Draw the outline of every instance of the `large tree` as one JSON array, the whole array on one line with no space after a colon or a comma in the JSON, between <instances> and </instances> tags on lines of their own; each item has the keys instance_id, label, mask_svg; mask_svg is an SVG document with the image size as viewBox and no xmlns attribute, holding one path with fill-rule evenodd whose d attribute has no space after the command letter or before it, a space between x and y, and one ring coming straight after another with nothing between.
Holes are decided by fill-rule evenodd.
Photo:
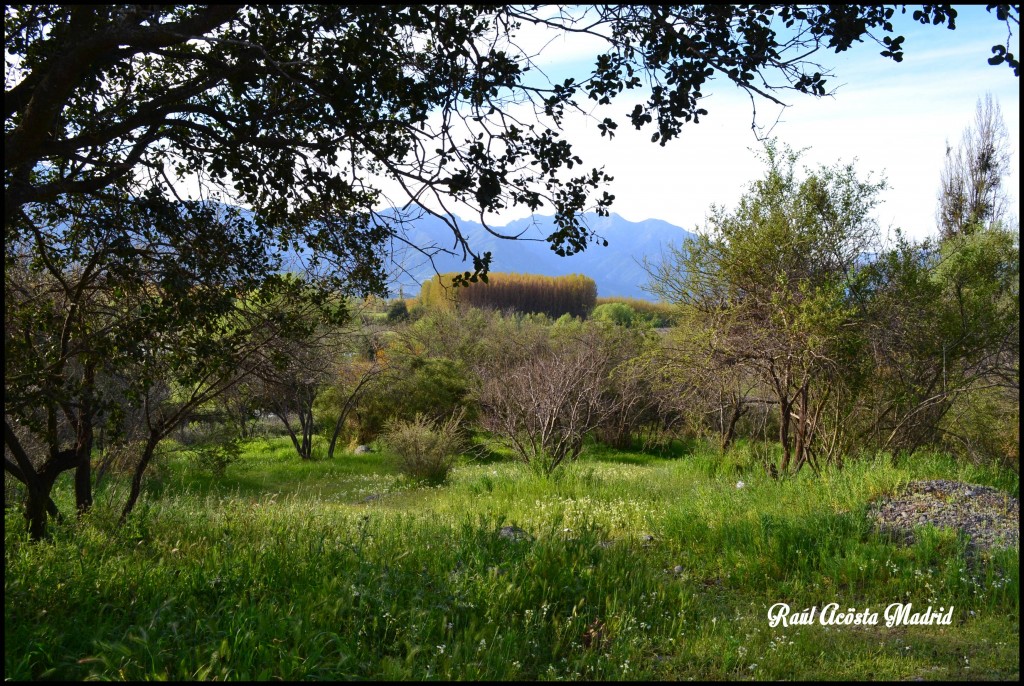
<instances>
[{"instance_id":1,"label":"large tree","mask_svg":"<svg viewBox=\"0 0 1024 686\"><path fill-rule=\"evenodd\" d=\"M778 471L799 470L804 463L814 467L815 440L822 435L825 408L841 392L845 372L858 358L860 314L856 298L863 275L859 265L879 244L878 227L871 214L885 183L859 179L852 165L824 166L799 175L795 169L800 154L769 141L765 145L766 175L753 183L733 211L714 206L705 231L682 247L670 247L660 264L647 265L653 292L680 307L687 346L711 368L757 379L776 407L782 456Z\"/></svg>"},{"instance_id":2,"label":"large tree","mask_svg":"<svg viewBox=\"0 0 1024 686\"><path fill-rule=\"evenodd\" d=\"M977 103L974 123L963 132L960 144L955 149L947 143L945 164L941 173L937 217L941 238L946 238L971 233L985 227L1004 224L1013 219L1008 214L1009 199L1003 181L1010 171L1011 157L1008 132L997 101L989 93Z\"/></svg>"}]
</instances>

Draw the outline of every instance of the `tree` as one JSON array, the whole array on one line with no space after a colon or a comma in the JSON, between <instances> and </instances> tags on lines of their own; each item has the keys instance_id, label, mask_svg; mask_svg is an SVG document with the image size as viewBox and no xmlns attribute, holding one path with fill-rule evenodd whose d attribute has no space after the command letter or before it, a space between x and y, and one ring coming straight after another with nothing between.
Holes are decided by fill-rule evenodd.
<instances>
[{"instance_id":1,"label":"tree","mask_svg":"<svg viewBox=\"0 0 1024 686\"><path fill-rule=\"evenodd\" d=\"M974 124L965 130L957 150L947 147L946 164L941 174L937 208L938 239L914 244L901 238L895 247L879 255L865 272L865 330L872 358L859 413L862 417L864 439L882 449L911 452L922 445L943 445L977 455L977 445L1017 444L1005 437L1016 431L1019 408L1019 235L1012 225L1003 178L1009 171L1008 133L996 102L988 95L977 103ZM1011 451L989 447L982 451L990 453ZM1010 422L1012 432L999 428ZM1013 418L1011 422L1000 420L996 415ZM1000 432L1002 440L991 440Z\"/></svg>"},{"instance_id":2,"label":"tree","mask_svg":"<svg viewBox=\"0 0 1024 686\"><path fill-rule=\"evenodd\" d=\"M690 342L715 369L742 370L741 376L756 378L772 397L778 411L778 440L784 453L778 471L799 470L806 463L816 468L813 445L824 421L823 409L842 389L843 370L857 357L859 321L855 298L862 275L859 264L877 243L879 229L870 215L885 183L859 180L852 165L821 167L798 179L795 169L800 154L769 141L765 145L766 175L753 183L733 211L713 206L707 229L683 247L671 247L660 265L647 264L651 291L682 308Z\"/></svg>"},{"instance_id":3,"label":"tree","mask_svg":"<svg viewBox=\"0 0 1024 686\"><path fill-rule=\"evenodd\" d=\"M961 441L975 430L948 420L949 411L957 405L968 406L986 397L1003 397L1006 408L1019 407L1019 238L1014 233L996 226L951 236L937 245L929 241L917 245L902 240L894 249L884 252L866 269L865 293L868 298L863 327L871 361L859 413L866 418L862 437L880 449L911 452L920 446Z\"/></svg>"},{"instance_id":4,"label":"tree","mask_svg":"<svg viewBox=\"0 0 1024 686\"><path fill-rule=\"evenodd\" d=\"M564 463L574 461L581 453L585 436L606 422L624 401L627 394L608 393L608 378L616 363L617 351L596 327L589 327L549 341L543 350L530 357L494 359L483 381L480 397L484 426L508 441L519 459L550 474Z\"/></svg>"},{"instance_id":5,"label":"tree","mask_svg":"<svg viewBox=\"0 0 1024 686\"><path fill-rule=\"evenodd\" d=\"M317 310L311 308L301 291L309 286L302 284L297 297L291 301L276 301L267 305L269 313L291 331L302 333L285 337L275 337L259 350L246 366L247 386L254 390L262 406L281 420L300 458L307 460L312 459L312 440L317 424L314 418L315 405L318 397L331 381L337 366L337 360L344 350L345 339L355 335L354 326L346 330L336 325L339 320L351 324L352 319L348 313L349 304L342 301L332 303L336 311L330 326L320 323Z\"/></svg>"},{"instance_id":6,"label":"tree","mask_svg":"<svg viewBox=\"0 0 1024 686\"><path fill-rule=\"evenodd\" d=\"M305 330L302 326L277 327L263 304L269 298L295 297L295 284L278 276L264 274L274 258L236 210L206 203L167 204L112 195L95 201L72 197L51 204L24 208L18 218L27 231L7 244L5 258L5 445L13 458L5 462L7 471L27 485L26 515L33 537L44 535L46 514L56 515L49 494L58 475L74 469L78 510L86 511L91 503L91 462L95 427L133 408L143 411L146 445L139 464L144 470L158 442L193 410L232 385L248 355L275 336L297 336ZM30 456L17 436L21 426L41 437L46 455ZM322 303L307 303L308 320L329 316ZM177 399L167 395L174 388L181 392ZM212 249L216 241L224 250Z\"/></svg>"},{"instance_id":7,"label":"tree","mask_svg":"<svg viewBox=\"0 0 1024 686\"><path fill-rule=\"evenodd\" d=\"M333 383L328 385L321 399L321 403L336 411L337 415L328 446L327 458L332 459L340 436L350 415L357 407L363 395L373 390L376 385L387 380L387 364L381 361L380 354L383 344L380 333L375 327L364 325L355 337L349 339L350 349L340 354L335 361Z\"/></svg>"},{"instance_id":8,"label":"tree","mask_svg":"<svg viewBox=\"0 0 1024 686\"><path fill-rule=\"evenodd\" d=\"M945 164L941 174L937 219L941 238L946 239L958 235L972 233L980 228L1006 222L1009 202L1003 180L1010 170L1009 135L998 104L989 93L984 100L978 100L974 124L963 132L961 143L955 150L947 143Z\"/></svg>"}]
</instances>

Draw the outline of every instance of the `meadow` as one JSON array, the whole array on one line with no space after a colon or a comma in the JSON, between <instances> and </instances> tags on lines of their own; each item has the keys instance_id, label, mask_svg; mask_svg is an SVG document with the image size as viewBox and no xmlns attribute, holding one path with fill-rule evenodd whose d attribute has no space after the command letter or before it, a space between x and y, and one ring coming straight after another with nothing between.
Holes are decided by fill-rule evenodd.
<instances>
[{"instance_id":1,"label":"meadow","mask_svg":"<svg viewBox=\"0 0 1024 686\"><path fill-rule=\"evenodd\" d=\"M449 679L534 680L1019 679L1019 557L1016 549L973 555L954 531L925 528L909 547L875 532L866 514L869 503L916 479L946 478L993 486L1018 496L1019 476L932 454L896 461L886 456L849 461L846 467L774 481L753 464L750 445L742 442L724 456L699 444L676 443L660 451L617 451L591 443L580 460L548 477L516 462L498 446L478 439L474 458L463 458L444 485L425 486L401 476L387 453L340 454L329 460L299 461L285 438L248 442L242 458L220 479L196 470L180 452L162 457L147 482L144 497L124 528L114 526L125 485L114 478L103 482L88 516L53 526L49 541L29 543L19 509L5 511L5 679ZM951 626L768 626L767 609L780 601L798 609L830 603L878 612L892 602L954 607ZM74 511L70 485L61 483L55 497L64 512ZM525 532L502 537L509 525Z\"/></svg>"}]
</instances>

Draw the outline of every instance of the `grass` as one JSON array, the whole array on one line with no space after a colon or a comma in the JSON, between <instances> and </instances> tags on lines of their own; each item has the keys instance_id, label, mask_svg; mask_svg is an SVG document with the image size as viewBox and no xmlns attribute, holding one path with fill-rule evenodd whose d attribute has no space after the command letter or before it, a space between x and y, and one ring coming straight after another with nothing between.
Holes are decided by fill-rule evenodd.
<instances>
[{"instance_id":1,"label":"grass","mask_svg":"<svg viewBox=\"0 0 1024 686\"><path fill-rule=\"evenodd\" d=\"M1017 475L961 465L938 455L894 463L886 457L851 462L846 469L775 483L753 466L746 445L724 457L679 445L665 454L590 447L580 462L547 479L507 459L499 447L481 444L482 459L457 466L446 485L425 488L399 477L387 455L372 454L301 463L285 439L252 443L222 481L196 473L176 454L164 458L129 526L113 529L124 486L113 483L98 494L98 505L89 516L54 529L51 541L27 543L19 513L7 511L5 533L5 678L16 679L1013 679L1019 676L1019 563L1016 549L967 560L963 542L949 531L926 530L910 548L874 534L864 514L869 501L915 478L950 478L997 486L1018 495ZM799 609L833 603L878 611L891 602L954 606L953 626L768 627L767 608L778 601ZM533 539L507 540L496 534L503 525L521 526ZM70 511L70 487L62 483L58 502Z\"/></svg>"}]
</instances>

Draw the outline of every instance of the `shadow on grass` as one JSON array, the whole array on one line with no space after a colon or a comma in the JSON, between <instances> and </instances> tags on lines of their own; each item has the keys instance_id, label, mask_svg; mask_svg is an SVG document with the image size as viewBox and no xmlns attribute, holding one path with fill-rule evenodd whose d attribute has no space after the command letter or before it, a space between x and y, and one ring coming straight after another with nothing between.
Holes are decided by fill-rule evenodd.
<instances>
[{"instance_id":1,"label":"shadow on grass","mask_svg":"<svg viewBox=\"0 0 1024 686\"><path fill-rule=\"evenodd\" d=\"M699 441L691 440L672 439L666 442L657 444L647 444L634 438L631 447L621 449L608 446L589 439L585 451L586 458L598 462L637 465L650 465L656 461L677 459L700 452L704 447Z\"/></svg>"},{"instance_id":2,"label":"shadow on grass","mask_svg":"<svg viewBox=\"0 0 1024 686\"><path fill-rule=\"evenodd\" d=\"M242 457L227 467L225 475L215 477L209 471L195 468L184 454L176 455L166 462L160 488L175 492L190 492L201 496L235 494L245 497L261 497L271 493L325 495L347 491L350 482L374 475L390 475L396 472L390 455L378 452L359 454L337 451L334 458L316 457L310 460L303 460L295 453L287 439L254 440L245 446Z\"/></svg>"}]
</instances>

